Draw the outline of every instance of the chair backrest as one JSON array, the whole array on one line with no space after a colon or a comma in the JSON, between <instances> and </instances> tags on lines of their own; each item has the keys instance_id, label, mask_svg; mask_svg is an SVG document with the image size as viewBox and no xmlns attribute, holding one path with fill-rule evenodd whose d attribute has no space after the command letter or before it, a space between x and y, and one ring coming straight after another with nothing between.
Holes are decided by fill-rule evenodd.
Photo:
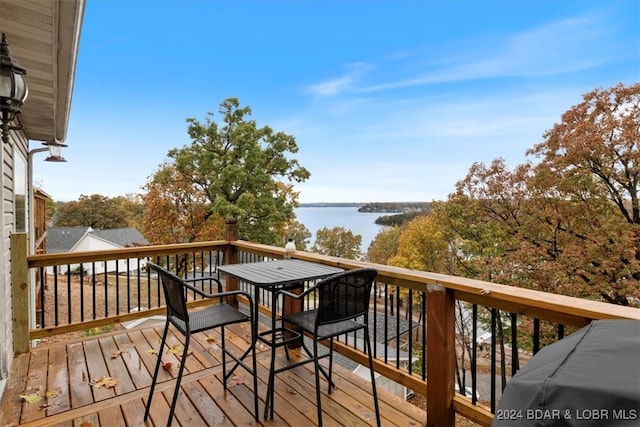
<instances>
[{"instance_id":1,"label":"chair backrest","mask_svg":"<svg viewBox=\"0 0 640 427\"><path fill-rule=\"evenodd\" d=\"M318 311L316 321L318 325L338 322L363 316L367 319L371 293L374 281L377 275L377 270L370 268L360 268L336 274L319 282L318 283Z\"/></svg>"},{"instance_id":2,"label":"chair backrest","mask_svg":"<svg viewBox=\"0 0 640 427\"><path fill-rule=\"evenodd\" d=\"M167 315L169 319L173 318L177 318L188 324L189 316L187 309L185 291L182 280L174 274L156 264L150 262L146 265L151 269L156 271L162 284L164 292L167 309Z\"/></svg>"}]
</instances>

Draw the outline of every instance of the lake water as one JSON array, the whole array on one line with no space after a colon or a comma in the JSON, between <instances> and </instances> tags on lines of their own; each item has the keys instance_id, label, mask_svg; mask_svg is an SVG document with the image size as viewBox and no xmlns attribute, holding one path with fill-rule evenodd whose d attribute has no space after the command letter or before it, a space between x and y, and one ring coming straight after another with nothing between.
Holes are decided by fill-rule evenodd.
<instances>
[{"instance_id":1,"label":"lake water","mask_svg":"<svg viewBox=\"0 0 640 427\"><path fill-rule=\"evenodd\" d=\"M312 234L308 247L309 250L315 241L316 232L324 227L330 228L341 227L351 231L354 235L358 234L362 236L362 240L361 251L365 253L377 234L385 227L374 223L377 218L387 214L381 213L358 212L358 207L300 207L295 210L298 221L303 224Z\"/></svg>"}]
</instances>

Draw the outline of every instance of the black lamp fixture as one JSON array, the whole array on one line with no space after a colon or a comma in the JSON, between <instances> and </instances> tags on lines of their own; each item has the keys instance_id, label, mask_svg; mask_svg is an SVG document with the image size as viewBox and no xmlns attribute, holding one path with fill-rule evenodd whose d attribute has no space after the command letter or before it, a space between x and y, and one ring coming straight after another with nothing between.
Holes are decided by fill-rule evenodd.
<instances>
[{"instance_id":1,"label":"black lamp fixture","mask_svg":"<svg viewBox=\"0 0 640 427\"><path fill-rule=\"evenodd\" d=\"M67 161L61 154L63 147L67 147L67 145L58 141L59 140L55 140L48 142L41 143L46 146L49 151L49 156L43 161L52 162L65 162Z\"/></svg>"},{"instance_id":2,"label":"black lamp fixture","mask_svg":"<svg viewBox=\"0 0 640 427\"><path fill-rule=\"evenodd\" d=\"M22 127L9 125L21 111L20 109L27 97L28 93L28 89L24 77L26 70L19 65L10 55L9 47L6 41L6 34L2 32L2 37L0 45L0 126L2 133L2 140L5 144L9 142L9 130L16 130Z\"/></svg>"}]
</instances>

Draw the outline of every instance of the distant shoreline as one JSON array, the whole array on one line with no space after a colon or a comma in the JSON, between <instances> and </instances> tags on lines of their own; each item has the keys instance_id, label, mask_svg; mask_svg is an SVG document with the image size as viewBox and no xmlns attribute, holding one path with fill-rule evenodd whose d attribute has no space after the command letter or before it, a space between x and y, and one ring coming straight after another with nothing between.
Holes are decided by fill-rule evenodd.
<instances>
[{"instance_id":1,"label":"distant shoreline","mask_svg":"<svg viewBox=\"0 0 640 427\"><path fill-rule=\"evenodd\" d=\"M365 205L368 203L346 202L318 202L316 203L300 203L299 207L360 207Z\"/></svg>"},{"instance_id":2,"label":"distant shoreline","mask_svg":"<svg viewBox=\"0 0 640 427\"><path fill-rule=\"evenodd\" d=\"M321 202L319 203L301 203L299 207L302 208L348 208L358 208L358 212L366 212L389 213L414 216L421 212L430 212L431 208L431 202L375 202L369 203L347 202L337 203L339 202Z\"/></svg>"}]
</instances>

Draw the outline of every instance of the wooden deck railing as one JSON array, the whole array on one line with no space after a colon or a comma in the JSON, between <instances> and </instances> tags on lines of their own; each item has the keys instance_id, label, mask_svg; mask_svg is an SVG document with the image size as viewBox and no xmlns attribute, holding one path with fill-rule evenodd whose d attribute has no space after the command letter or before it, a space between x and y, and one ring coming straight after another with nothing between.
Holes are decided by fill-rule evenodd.
<instances>
[{"instance_id":1,"label":"wooden deck railing","mask_svg":"<svg viewBox=\"0 0 640 427\"><path fill-rule=\"evenodd\" d=\"M427 396L426 424L435 426L453 425L456 413L483 425L490 425L503 386L495 378L503 373L510 378L520 366L522 355L534 353L542 346L596 319L615 318L640 319L640 310L464 278L338 258L297 251L293 257L349 269L367 266L378 270L376 297L373 301L376 336L382 343L376 345L376 372L416 393ZM283 258L283 248L236 240L235 228L230 224L225 241L129 248L118 250L28 256L25 264L19 237L12 249L13 277L29 278L28 269L38 269L45 280L40 302L43 310L30 330L25 330L24 309L14 306L14 313L21 313L14 325L14 336L18 342L16 348L28 348L29 340L110 325L164 313L159 283L143 267L147 260L164 263L182 276L215 274L218 262L232 263ZM336 350L359 364L367 360L355 337L345 337ZM490 395L477 397L480 381L480 366L486 358L488 362ZM454 392L456 384L461 384L463 393L468 382L461 383L459 372L471 377L471 397ZM13 301L30 300L26 294L30 287L15 283ZM478 334L484 330L489 332L488 351L477 348ZM503 358L498 351L505 336L510 352ZM469 330L469 337L461 342L461 321ZM462 350L465 346L470 352L463 367ZM226 287L242 286L232 280L227 280ZM509 325L500 329L499 324L506 316ZM264 306L261 311L268 314L272 308ZM58 313L47 312L53 306ZM554 337L548 337L549 330L553 331Z\"/></svg>"}]
</instances>

